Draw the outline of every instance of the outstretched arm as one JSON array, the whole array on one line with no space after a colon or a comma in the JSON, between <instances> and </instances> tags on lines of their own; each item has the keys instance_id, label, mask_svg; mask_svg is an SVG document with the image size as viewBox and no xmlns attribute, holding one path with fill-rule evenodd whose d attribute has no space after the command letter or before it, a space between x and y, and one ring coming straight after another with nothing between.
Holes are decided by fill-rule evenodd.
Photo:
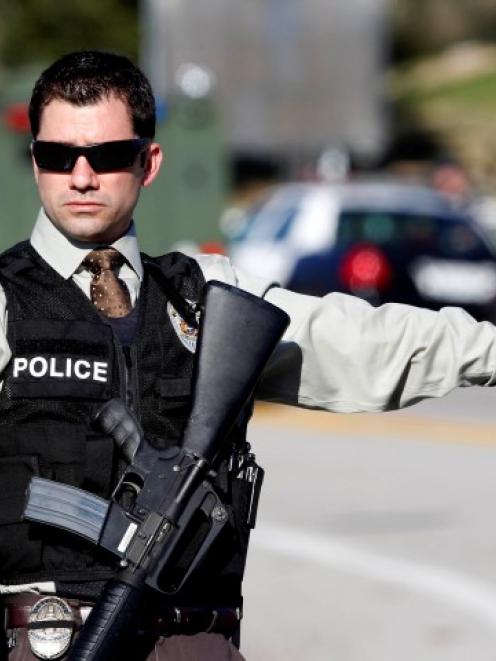
<instances>
[{"instance_id":1,"label":"outstretched arm","mask_svg":"<svg viewBox=\"0 0 496 661\"><path fill-rule=\"evenodd\" d=\"M258 392L258 398L339 412L390 410L407 406L425 398L443 396L457 386L493 385L496 380L496 327L487 322L478 323L461 308L445 308L438 312L397 304L386 304L376 308L361 299L337 293L320 298L299 295L279 288L269 290L266 298L286 311L291 316L291 325L266 370Z\"/></svg>"}]
</instances>

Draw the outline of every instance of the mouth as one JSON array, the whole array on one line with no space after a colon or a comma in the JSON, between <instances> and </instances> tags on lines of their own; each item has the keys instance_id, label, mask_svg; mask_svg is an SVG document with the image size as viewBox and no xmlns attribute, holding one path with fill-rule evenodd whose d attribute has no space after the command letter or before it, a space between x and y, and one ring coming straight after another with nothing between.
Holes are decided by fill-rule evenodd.
<instances>
[{"instance_id":1,"label":"mouth","mask_svg":"<svg viewBox=\"0 0 496 661\"><path fill-rule=\"evenodd\" d=\"M105 206L101 203L93 201L86 201L77 200L73 201L69 201L63 205L74 211L94 211L104 207Z\"/></svg>"}]
</instances>

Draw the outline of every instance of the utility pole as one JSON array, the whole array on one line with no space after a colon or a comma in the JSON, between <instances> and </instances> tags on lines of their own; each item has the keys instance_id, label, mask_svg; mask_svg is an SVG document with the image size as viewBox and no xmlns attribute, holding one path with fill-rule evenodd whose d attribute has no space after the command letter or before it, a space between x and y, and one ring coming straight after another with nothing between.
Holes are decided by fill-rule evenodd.
<instances>
[{"instance_id":1,"label":"utility pole","mask_svg":"<svg viewBox=\"0 0 496 661\"><path fill-rule=\"evenodd\" d=\"M139 57L141 67L149 79L156 97L159 114L165 103L167 88L167 78L166 29L168 5L174 4L178 0L140 0L139 7L140 35Z\"/></svg>"}]
</instances>

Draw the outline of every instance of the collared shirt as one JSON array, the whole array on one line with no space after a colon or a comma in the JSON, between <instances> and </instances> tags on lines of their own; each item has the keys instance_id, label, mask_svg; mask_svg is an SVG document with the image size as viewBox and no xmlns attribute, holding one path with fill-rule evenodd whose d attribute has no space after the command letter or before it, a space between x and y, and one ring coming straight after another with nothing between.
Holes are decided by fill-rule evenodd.
<instances>
[{"instance_id":1,"label":"collared shirt","mask_svg":"<svg viewBox=\"0 0 496 661\"><path fill-rule=\"evenodd\" d=\"M101 245L84 242L71 241L56 228L48 218L42 209L39 214L31 235L30 242L39 255L58 273L65 279L73 278L89 299L92 275L90 271L81 266L82 262L91 251ZM134 223L132 223L126 234L112 244L126 259L119 272L119 276L126 284L129 290L133 307L136 301L143 276L143 268L139 251Z\"/></svg>"},{"instance_id":2,"label":"collared shirt","mask_svg":"<svg viewBox=\"0 0 496 661\"><path fill-rule=\"evenodd\" d=\"M375 308L359 298L334 292L321 298L301 295L276 287L269 282L246 276L233 267L228 259L219 255L200 255L196 258L207 280L216 279L260 295L287 312L292 321L267 366L257 390L258 399L339 412L388 410L410 405L423 398L443 396L457 386L492 385L496 382L496 328L488 322L477 322L460 308L445 308L439 312L398 304L388 304ZM65 278L72 278L89 297L90 274L79 268L81 262L94 245L70 242L41 211L31 237L31 243L40 256ZM119 274L128 285L133 302L137 298L143 274L134 225L125 235L113 244L128 260ZM11 356L6 336L7 311L4 292L0 289L0 374Z\"/></svg>"}]
</instances>

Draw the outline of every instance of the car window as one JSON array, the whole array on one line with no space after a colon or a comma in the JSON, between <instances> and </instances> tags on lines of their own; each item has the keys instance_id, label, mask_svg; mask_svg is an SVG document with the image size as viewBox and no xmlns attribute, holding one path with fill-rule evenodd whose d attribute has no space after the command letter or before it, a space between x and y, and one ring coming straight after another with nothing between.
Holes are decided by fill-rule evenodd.
<instances>
[{"instance_id":1,"label":"car window","mask_svg":"<svg viewBox=\"0 0 496 661\"><path fill-rule=\"evenodd\" d=\"M245 215L242 229L231 239L236 241L247 240L259 241L269 238L272 240L279 241L283 240L288 234L296 217L300 210L299 200L284 200L274 198L251 208Z\"/></svg>"},{"instance_id":2,"label":"car window","mask_svg":"<svg viewBox=\"0 0 496 661\"><path fill-rule=\"evenodd\" d=\"M387 246L391 249L433 252L447 258L455 258L463 255L470 256L490 256L487 247L479 236L469 224L460 218L439 217L401 213L375 213L345 211L341 213L337 236L338 242L346 244L361 242L369 242L379 245Z\"/></svg>"},{"instance_id":3,"label":"car window","mask_svg":"<svg viewBox=\"0 0 496 661\"><path fill-rule=\"evenodd\" d=\"M334 242L337 224L338 208L337 198L324 189L309 192L295 191L290 194L286 191L282 194L276 194L253 206L244 213L242 223L238 223L237 231L230 234L230 240L234 243L248 242L261 243L265 242L290 244L301 249L317 251Z\"/></svg>"}]
</instances>

